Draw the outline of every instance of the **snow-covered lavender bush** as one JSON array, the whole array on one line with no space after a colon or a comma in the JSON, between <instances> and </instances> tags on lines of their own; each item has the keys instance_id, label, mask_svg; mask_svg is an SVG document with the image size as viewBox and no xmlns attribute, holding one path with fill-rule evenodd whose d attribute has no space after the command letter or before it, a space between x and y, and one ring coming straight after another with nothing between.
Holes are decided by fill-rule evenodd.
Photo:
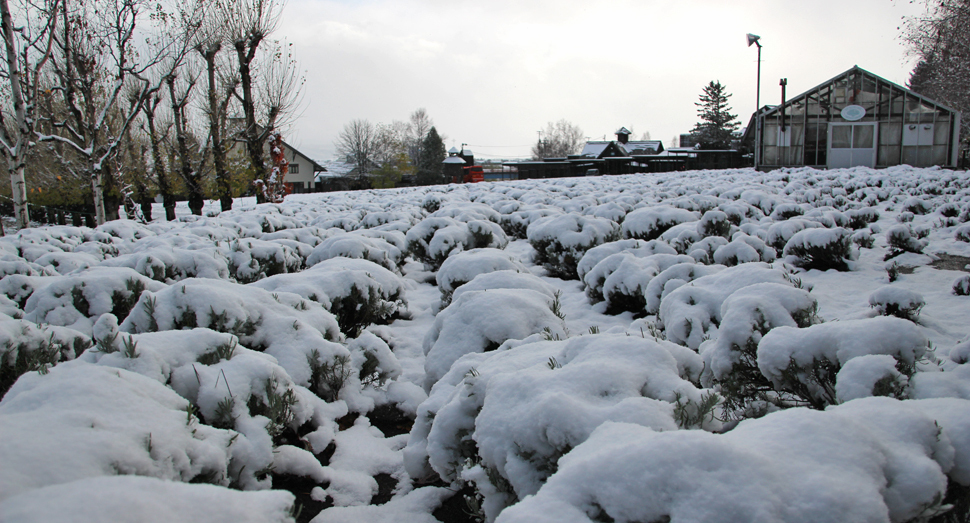
<instances>
[{"instance_id":1,"label":"snow-covered lavender bush","mask_svg":"<svg viewBox=\"0 0 970 523\"><path fill-rule=\"evenodd\" d=\"M634 210L626 215L621 231L623 237L629 239L652 240L659 238L663 233L675 225L698 221L700 217L698 213L683 209L674 207L657 205Z\"/></svg>"},{"instance_id":2,"label":"snow-covered lavender bush","mask_svg":"<svg viewBox=\"0 0 970 523\"><path fill-rule=\"evenodd\" d=\"M765 334L776 327L783 326L806 328L818 322L816 299L806 291L787 284L773 283L757 283L739 289L726 298L720 308L721 321L715 337L699 346L699 351L705 362L705 372L702 378L706 385L715 385L725 400L724 409L727 416L738 419L763 415L772 405L785 407L785 399L776 394L770 381L762 375L758 367L758 345Z\"/></svg>"},{"instance_id":3,"label":"snow-covered lavender bush","mask_svg":"<svg viewBox=\"0 0 970 523\"><path fill-rule=\"evenodd\" d=\"M144 291L159 291L167 287L126 267L98 267L90 268L70 275L41 281L23 304L24 318L33 322L70 327L89 336L95 320L103 314L110 313L119 318L126 318Z\"/></svg>"},{"instance_id":4,"label":"snow-covered lavender bush","mask_svg":"<svg viewBox=\"0 0 970 523\"><path fill-rule=\"evenodd\" d=\"M728 215L724 212L719 210L708 210L697 223L697 232L704 236L719 236L725 238L731 237L732 227L732 223L729 219Z\"/></svg>"},{"instance_id":5,"label":"snow-covered lavender bush","mask_svg":"<svg viewBox=\"0 0 970 523\"><path fill-rule=\"evenodd\" d=\"M912 230L908 225L903 224L899 224L890 228L886 233L886 240L890 248L890 252L886 254L886 259L894 257L905 252L922 253L928 242L915 237Z\"/></svg>"},{"instance_id":6,"label":"snow-covered lavender bush","mask_svg":"<svg viewBox=\"0 0 970 523\"><path fill-rule=\"evenodd\" d=\"M338 257L368 260L380 265L389 270L397 270L399 265L403 260L404 254L400 249L381 238L374 238L366 237L361 234L346 233L333 236L323 241L314 248L306 260L307 267L311 267L325 260Z\"/></svg>"},{"instance_id":7,"label":"snow-covered lavender bush","mask_svg":"<svg viewBox=\"0 0 970 523\"><path fill-rule=\"evenodd\" d=\"M524 265L513 255L499 249L489 248L481 248L461 252L450 257L443 262L437 273L436 278L441 295L441 304L442 308L446 307L451 303L452 293L458 287L473 280L477 275L498 271L513 271L523 273L529 273L528 268Z\"/></svg>"},{"instance_id":8,"label":"snow-covered lavender bush","mask_svg":"<svg viewBox=\"0 0 970 523\"><path fill-rule=\"evenodd\" d=\"M952 286L953 293L959 296L970 296L970 275L963 275L955 280Z\"/></svg>"},{"instance_id":9,"label":"snow-covered lavender bush","mask_svg":"<svg viewBox=\"0 0 970 523\"><path fill-rule=\"evenodd\" d=\"M817 222L804 219L795 218L772 224L767 231L765 241L777 251L782 251L787 243L796 233L805 229L821 227Z\"/></svg>"},{"instance_id":10,"label":"snow-covered lavender bush","mask_svg":"<svg viewBox=\"0 0 970 523\"><path fill-rule=\"evenodd\" d=\"M375 263L362 259L335 257L317 263L307 270L293 274L282 274L261 280L250 285L275 293L293 293L321 305L336 317L340 330L348 337L357 337L363 328L373 324L386 324L407 313L407 305L404 280L398 275Z\"/></svg>"},{"instance_id":11,"label":"snow-covered lavender bush","mask_svg":"<svg viewBox=\"0 0 970 523\"><path fill-rule=\"evenodd\" d=\"M459 221L449 217L428 217L411 228L406 235L409 253L416 260L424 263L429 270L436 271L451 254L474 248L504 248L508 242L506 235L498 224L485 220L472 220L468 222Z\"/></svg>"},{"instance_id":12,"label":"snow-covered lavender bush","mask_svg":"<svg viewBox=\"0 0 970 523\"><path fill-rule=\"evenodd\" d=\"M649 254L649 251L628 250L611 255L602 260L586 274L585 282L587 298L593 303L605 301L607 314L618 314L625 311L632 312L636 315L643 315L646 304L645 290L655 275L674 265L687 263L693 265L694 259L689 256L672 254Z\"/></svg>"},{"instance_id":13,"label":"snow-covered lavender bush","mask_svg":"<svg viewBox=\"0 0 970 523\"><path fill-rule=\"evenodd\" d=\"M601 261L610 255L625 251L631 251L638 256L648 256L654 254L677 254L676 250L665 242L657 240L646 241L638 240L618 240L598 245L587 250L577 265L577 275L581 281L585 281L586 274L590 271Z\"/></svg>"},{"instance_id":14,"label":"snow-covered lavender bush","mask_svg":"<svg viewBox=\"0 0 970 523\"><path fill-rule=\"evenodd\" d=\"M967 225L962 225L954 229L954 236L956 240L964 242L970 242L970 224L965 224Z\"/></svg>"},{"instance_id":15,"label":"snow-covered lavender bush","mask_svg":"<svg viewBox=\"0 0 970 523\"><path fill-rule=\"evenodd\" d=\"M700 389L694 384L702 365L696 353L668 342L618 335L588 335L561 341L537 341L508 344L508 349L493 353L468 355L460 359L433 389L430 397L421 407L405 452L407 469L414 478L436 475L445 480L471 482L483 497L485 512L491 519L512 502L537 492L546 478L556 471L559 459L585 440L598 425L611 421L623 421L666 431L681 428L717 429L721 424L711 415L720 398L712 391Z\"/></svg>"},{"instance_id":16,"label":"snow-covered lavender bush","mask_svg":"<svg viewBox=\"0 0 970 523\"><path fill-rule=\"evenodd\" d=\"M780 269L769 268L767 264L759 263L743 264L695 279L688 285L682 285L669 292L660 302L658 318L662 322L667 339L675 343L681 344L696 350L707 337L714 335L722 317L722 304L736 291L750 285L765 283L789 284L786 273Z\"/></svg>"},{"instance_id":17,"label":"snow-covered lavender bush","mask_svg":"<svg viewBox=\"0 0 970 523\"><path fill-rule=\"evenodd\" d=\"M430 390L437 381L448 372L454 362L464 354L494 351L508 340L521 340L531 335L544 332L549 337L562 338L566 336L557 298L551 298L543 293L527 289L500 288L489 290L464 292L436 316L433 325L424 338L423 347L425 355L425 389Z\"/></svg>"},{"instance_id":18,"label":"snow-covered lavender bush","mask_svg":"<svg viewBox=\"0 0 970 523\"><path fill-rule=\"evenodd\" d=\"M893 317L878 317L869 319L824 323L806 328L780 327L773 329L764 336L758 346L758 366L764 376L770 380L776 390L791 394L807 406L818 409L837 403L836 380L839 371L850 359L869 354L880 354L892 356L900 373L910 377L915 371L916 363L928 349L927 340L920 328L911 322Z\"/></svg>"},{"instance_id":19,"label":"snow-covered lavender bush","mask_svg":"<svg viewBox=\"0 0 970 523\"><path fill-rule=\"evenodd\" d=\"M784 254L788 262L808 270L813 269L824 271L832 269L840 271L849 271L849 266L848 262L854 259L855 254L852 248L852 239L851 232L842 228L827 229L823 228L804 229L792 235L784 247Z\"/></svg>"},{"instance_id":20,"label":"snow-covered lavender bush","mask_svg":"<svg viewBox=\"0 0 970 523\"><path fill-rule=\"evenodd\" d=\"M5 315L0 315L0 399L20 376L29 372L47 373L51 367L62 361L74 359L90 347L93 343L90 337L72 329L48 325L39 325L29 321L11 318Z\"/></svg>"},{"instance_id":21,"label":"snow-covered lavender bush","mask_svg":"<svg viewBox=\"0 0 970 523\"><path fill-rule=\"evenodd\" d=\"M920 311L925 304L925 300L921 294L910 290L892 286L885 286L873 292L869 297L869 304L878 314L886 316L893 316L916 322Z\"/></svg>"},{"instance_id":22,"label":"snow-covered lavender bush","mask_svg":"<svg viewBox=\"0 0 970 523\"><path fill-rule=\"evenodd\" d=\"M127 267L147 277L160 282L169 283L189 278L202 278L229 279L230 275L228 260L225 254L216 249L193 249L155 247L107 259L97 264L102 267Z\"/></svg>"},{"instance_id":23,"label":"snow-covered lavender bush","mask_svg":"<svg viewBox=\"0 0 970 523\"><path fill-rule=\"evenodd\" d=\"M535 262L546 268L552 276L567 279L578 279L577 264L588 250L600 244L617 240L619 236L619 225L608 219L567 214L547 217L532 223L527 232L529 242L536 251Z\"/></svg>"},{"instance_id":24,"label":"snow-covered lavender bush","mask_svg":"<svg viewBox=\"0 0 970 523\"><path fill-rule=\"evenodd\" d=\"M878 209L871 207L864 207L866 208L854 209L849 209L845 214L849 220L848 227L852 229L861 229L866 227L871 223L877 222L880 216Z\"/></svg>"},{"instance_id":25,"label":"snow-covered lavender bush","mask_svg":"<svg viewBox=\"0 0 970 523\"><path fill-rule=\"evenodd\" d=\"M662 431L628 423L603 423L588 439L559 461L558 471L531 497L501 512L496 523L535 523L605 521L755 521L769 513L772 521L795 523L807 521L919 521L928 516L943 513L948 477L963 479L965 464L954 468L950 456L967 452L966 440L957 435L967 416L953 414L970 408L970 401L955 399L931 400L939 403L904 402L883 397L856 400L822 412L795 408L744 422L723 435L699 431Z\"/></svg>"},{"instance_id":26,"label":"snow-covered lavender bush","mask_svg":"<svg viewBox=\"0 0 970 523\"><path fill-rule=\"evenodd\" d=\"M336 318L319 304L292 293L284 292L271 293L258 287L238 285L219 280L203 279L188 279L156 292L145 292L120 327L122 332L139 333L202 327L236 335L243 346L272 355L297 384L308 384L311 370L306 358L316 350L325 361L349 355L345 347L334 342L342 338Z\"/></svg>"},{"instance_id":27,"label":"snow-covered lavender bush","mask_svg":"<svg viewBox=\"0 0 970 523\"><path fill-rule=\"evenodd\" d=\"M535 209L525 209L502 215L499 222L506 234L510 237L520 239L527 239L527 230L529 225L533 222L545 217L555 215L562 214L562 211L556 209L543 207Z\"/></svg>"},{"instance_id":28,"label":"snow-covered lavender bush","mask_svg":"<svg viewBox=\"0 0 970 523\"><path fill-rule=\"evenodd\" d=\"M228 255L230 273L240 283L250 283L269 276L301 270L304 264L304 260L296 250L284 244L249 238L242 238L231 243Z\"/></svg>"}]
</instances>

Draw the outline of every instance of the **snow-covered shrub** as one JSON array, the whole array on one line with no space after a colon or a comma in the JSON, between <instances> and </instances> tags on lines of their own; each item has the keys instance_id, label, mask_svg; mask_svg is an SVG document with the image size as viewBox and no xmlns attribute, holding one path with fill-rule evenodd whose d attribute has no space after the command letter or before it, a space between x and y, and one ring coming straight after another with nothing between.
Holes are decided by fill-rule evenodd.
<instances>
[{"instance_id":1,"label":"snow-covered shrub","mask_svg":"<svg viewBox=\"0 0 970 523\"><path fill-rule=\"evenodd\" d=\"M512 270L502 270L491 272L483 273L476 276L469 282L462 285L455 289L452 295L452 300L456 300L463 294L467 292L500 289L527 289L541 293L554 300L559 291L555 287L529 272L520 272Z\"/></svg>"},{"instance_id":2,"label":"snow-covered shrub","mask_svg":"<svg viewBox=\"0 0 970 523\"><path fill-rule=\"evenodd\" d=\"M52 252L36 258L34 263L38 265L52 268L56 273L64 275L79 269L85 269L99 263L100 259L89 254L78 252Z\"/></svg>"},{"instance_id":3,"label":"snow-covered shrub","mask_svg":"<svg viewBox=\"0 0 970 523\"><path fill-rule=\"evenodd\" d=\"M304 385L309 382L310 368L306 358L316 350L325 361L348 356L346 348L332 341L341 339L338 321L319 304L287 292L272 293L256 287L209 279L188 279L156 292L145 292L120 327L122 332L139 333L202 327L236 335L244 346L259 351L264 351L276 358L296 384Z\"/></svg>"},{"instance_id":4,"label":"snow-covered shrub","mask_svg":"<svg viewBox=\"0 0 970 523\"><path fill-rule=\"evenodd\" d=\"M566 336L557 298L550 298L541 292L525 289L493 289L485 291L472 291L463 293L436 316L433 325L424 338L423 347L425 355L425 389L429 390L451 367L463 354L493 351L508 340L520 340L534 334L545 332L548 336L557 338Z\"/></svg>"},{"instance_id":5,"label":"snow-covered shrub","mask_svg":"<svg viewBox=\"0 0 970 523\"><path fill-rule=\"evenodd\" d=\"M894 316L916 322L922 307L926 304L923 296L915 291L891 286L884 286L869 295L869 304L878 314L886 316Z\"/></svg>"},{"instance_id":6,"label":"snow-covered shrub","mask_svg":"<svg viewBox=\"0 0 970 523\"><path fill-rule=\"evenodd\" d=\"M927 348L927 340L918 326L909 321L893 317L878 317L869 319L841 321L814 325L807 328L779 327L768 332L758 345L758 366L764 376L769 379L777 390L791 394L812 408L822 409L837 402L835 385L838 372L850 359L870 354L891 355L896 361L896 367L903 375L910 376L914 373L916 361L922 357Z\"/></svg>"},{"instance_id":7,"label":"snow-covered shrub","mask_svg":"<svg viewBox=\"0 0 970 523\"><path fill-rule=\"evenodd\" d=\"M142 293L146 291L159 291L167 287L126 267L102 267L98 266L66 276L45 280L46 285L37 287L24 304L25 319L35 322L68 327L89 335L95 320L103 314L110 313L119 318L125 318L135 305Z\"/></svg>"},{"instance_id":8,"label":"snow-covered shrub","mask_svg":"<svg viewBox=\"0 0 970 523\"><path fill-rule=\"evenodd\" d=\"M725 267L717 265L710 266L686 263L674 265L661 272L649 282L645 290L646 310L647 314L658 314L662 300L672 291L698 278L719 272Z\"/></svg>"},{"instance_id":9,"label":"snow-covered shrub","mask_svg":"<svg viewBox=\"0 0 970 523\"><path fill-rule=\"evenodd\" d=\"M864 208L847 210L845 214L849 220L848 227L852 229L860 229L866 227L871 223L878 221L880 215L877 208L870 207L866 207Z\"/></svg>"},{"instance_id":10,"label":"snow-covered shrub","mask_svg":"<svg viewBox=\"0 0 970 523\"><path fill-rule=\"evenodd\" d=\"M35 276L52 276L58 274L54 268L48 266L44 266L31 262L29 262L15 255L6 254L0 260L0 280L12 275Z\"/></svg>"},{"instance_id":11,"label":"snow-covered shrub","mask_svg":"<svg viewBox=\"0 0 970 523\"><path fill-rule=\"evenodd\" d=\"M578 279L577 264L588 250L598 245L619 239L619 225L605 218L587 217L573 214L546 217L529 225L527 234L529 242L536 251L535 262L546 268L552 276L567 279Z\"/></svg>"},{"instance_id":12,"label":"snow-covered shrub","mask_svg":"<svg viewBox=\"0 0 970 523\"><path fill-rule=\"evenodd\" d=\"M814 269L822 271L833 269L840 271L845 271L849 270L848 262L854 258L852 247L851 232L842 228L826 229L820 228L802 230L794 234L785 245L783 252L789 262L808 270Z\"/></svg>"},{"instance_id":13,"label":"snow-covered shrub","mask_svg":"<svg viewBox=\"0 0 970 523\"><path fill-rule=\"evenodd\" d=\"M768 228L765 241L777 251L782 251L787 243L797 232L810 228L816 228L820 226L817 222L797 218L775 223Z\"/></svg>"},{"instance_id":14,"label":"snow-covered shrub","mask_svg":"<svg viewBox=\"0 0 970 523\"><path fill-rule=\"evenodd\" d=\"M406 237L409 253L416 260L424 263L429 270L436 271L449 255L463 250L488 247L503 248L507 243L507 239L500 226L492 222L479 220L466 223L447 217L429 217L418 223L407 232Z\"/></svg>"},{"instance_id":15,"label":"snow-covered shrub","mask_svg":"<svg viewBox=\"0 0 970 523\"><path fill-rule=\"evenodd\" d=\"M586 274L590 271L601 261L611 255L624 251L633 251L636 256L648 256L654 254L677 254L677 251L666 243L658 240L645 241L639 240L618 240L601 244L587 250L577 265L577 275L580 280L585 281Z\"/></svg>"},{"instance_id":16,"label":"snow-covered shrub","mask_svg":"<svg viewBox=\"0 0 970 523\"><path fill-rule=\"evenodd\" d=\"M762 256L756 249L742 238L737 238L726 244L719 247L714 251L713 258L714 263L729 266L733 266L746 263L762 261ZM773 261L773 256L771 259L766 261ZM775 251L771 249L772 254ZM765 243L761 242L762 246ZM770 247L765 248L770 250Z\"/></svg>"},{"instance_id":17,"label":"snow-covered shrub","mask_svg":"<svg viewBox=\"0 0 970 523\"><path fill-rule=\"evenodd\" d=\"M929 213L933 208L933 204L918 197L910 197L903 202L902 209L907 212L910 212L916 215L921 215Z\"/></svg>"},{"instance_id":18,"label":"snow-covered shrub","mask_svg":"<svg viewBox=\"0 0 970 523\"><path fill-rule=\"evenodd\" d=\"M307 267L312 267L325 260L340 257L367 260L380 265L385 268L393 271L398 269L398 265L403 261L403 254L400 249L381 238L372 238L357 234L348 233L338 235L328 238L315 247L306 260Z\"/></svg>"},{"instance_id":19,"label":"snow-covered shrub","mask_svg":"<svg viewBox=\"0 0 970 523\"><path fill-rule=\"evenodd\" d=\"M323 261L300 273L278 275L250 285L276 293L293 293L322 305L335 316L342 332L349 337L356 337L364 327L374 324L386 324L407 311L405 285L401 277L381 266L367 260L339 257Z\"/></svg>"},{"instance_id":20,"label":"snow-covered shrub","mask_svg":"<svg viewBox=\"0 0 970 523\"><path fill-rule=\"evenodd\" d=\"M667 206L650 206L632 211L626 215L621 231L623 237L628 239L653 240L658 238L666 231L672 227L679 224L698 221L700 217L698 213L679 208Z\"/></svg>"},{"instance_id":21,"label":"snow-covered shrub","mask_svg":"<svg viewBox=\"0 0 970 523\"><path fill-rule=\"evenodd\" d=\"M542 208L531 210L523 210L501 215L499 222L507 235L514 238L521 239L527 239L527 230L529 225L533 222L545 217L554 215L563 214L558 210L550 208Z\"/></svg>"},{"instance_id":22,"label":"snow-covered shrub","mask_svg":"<svg viewBox=\"0 0 970 523\"><path fill-rule=\"evenodd\" d=\"M954 229L954 236L956 240L964 242L970 242L970 224L965 224L967 225L962 225Z\"/></svg>"},{"instance_id":23,"label":"snow-covered shrub","mask_svg":"<svg viewBox=\"0 0 970 523\"><path fill-rule=\"evenodd\" d=\"M732 223L729 219L728 215L722 211L718 210L708 210L697 223L697 231L704 236L718 236L726 238L731 236L732 229Z\"/></svg>"},{"instance_id":24,"label":"snow-covered shrub","mask_svg":"<svg viewBox=\"0 0 970 523\"><path fill-rule=\"evenodd\" d=\"M793 203L780 203L774 207L769 216L772 220L778 222L788 220L794 217L804 215L804 210L799 204Z\"/></svg>"},{"instance_id":25,"label":"snow-covered shrub","mask_svg":"<svg viewBox=\"0 0 970 523\"><path fill-rule=\"evenodd\" d=\"M837 402L841 403L860 398L875 396L886 396L901 399L906 399L906 388L908 384L908 377L900 372L897 368L897 362L895 358L889 355L879 354L870 354L851 359L839 370L836 379L835 389Z\"/></svg>"},{"instance_id":26,"label":"snow-covered shrub","mask_svg":"<svg viewBox=\"0 0 970 523\"><path fill-rule=\"evenodd\" d=\"M693 385L702 364L695 353L670 343L620 335L590 335L562 341L539 341L521 344L496 353L466 356L435 386L429 399L422 405L405 452L407 469L414 478L435 474L447 481L471 481L483 496L486 513L492 518L508 504L538 491L545 479L556 470L559 459L585 440L596 427L608 421L623 421L662 430L685 428L717 429L719 424L710 413L718 401L717 395Z\"/></svg>"},{"instance_id":27,"label":"snow-covered shrub","mask_svg":"<svg viewBox=\"0 0 970 523\"><path fill-rule=\"evenodd\" d=\"M864 248L871 249L874 244L874 239L871 234L869 230L858 230L852 234L851 238L853 243L859 248Z\"/></svg>"},{"instance_id":28,"label":"snow-covered shrub","mask_svg":"<svg viewBox=\"0 0 970 523\"><path fill-rule=\"evenodd\" d=\"M915 237L912 230L908 225L903 224L899 224L890 228L886 233L886 240L891 250L887 255L887 259L898 255L904 252L922 253L928 242Z\"/></svg>"},{"instance_id":29,"label":"snow-covered shrub","mask_svg":"<svg viewBox=\"0 0 970 523\"><path fill-rule=\"evenodd\" d=\"M673 265L688 263L693 264L695 260L689 256L672 254L648 254L650 251L623 251L607 257L601 261L586 275L584 282L588 299L593 303L605 301L607 314L617 314L627 311L642 315L646 304L645 290L652 278Z\"/></svg>"},{"instance_id":30,"label":"snow-covered shrub","mask_svg":"<svg viewBox=\"0 0 970 523\"><path fill-rule=\"evenodd\" d=\"M771 383L760 372L757 362L758 345L764 335L775 327L784 326L805 328L817 322L817 301L806 291L786 284L772 283L757 283L740 289L731 294L720 307L720 325L715 338L700 345L699 350L705 362L704 384L717 384L726 401L724 407L730 417L755 417L765 412L769 405L782 403L773 393Z\"/></svg>"},{"instance_id":31,"label":"snow-covered shrub","mask_svg":"<svg viewBox=\"0 0 970 523\"><path fill-rule=\"evenodd\" d=\"M5 315L0 315L0 399L20 376L29 372L47 373L51 367L62 361L74 359L92 345L90 337L72 329L47 325L39 325L29 321L11 318Z\"/></svg>"},{"instance_id":32,"label":"snow-covered shrub","mask_svg":"<svg viewBox=\"0 0 970 523\"><path fill-rule=\"evenodd\" d=\"M189 249L156 247L107 259L97 264L102 267L127 267L147 277L160 282L169 283L189 278L204 278L229 279L230 275L228 261L225 255L215 249Z\"/></svg>"},{"instance_id":33,"label":"snow-covered shrub","mask_svg":"<svg viewBox=\"0 0 970 523\"><path fill-rule=\"evenodd\" d=\"M784 523L814 521L912 521L944 511L943 500L947 485L947 472L956 477L950 456L957 451L952 439L940 435L963 425L965 417L951 414L968 408L970 402L952 399L929 413L924 405L884 398L869 398L850 402L823 412L793 408L744 422L724 435L700 431L659 431L628 423L603 423L588 439L559 461L559 467L537 494L503 511L496 523L535 523L604 521L681 522L757 521L763 518Z\"/></svg>"},{"instance_id":34,"label":"snow-covered shrub","mask_svg":"<svg viewBox=\"0 0 970 523\"><path fill-rule=\"evenodd\" d=\"M690 284L677 287L664 297L660 303L658 316L663 325L667 339L675 343L682 344L696 350L707 336L713 335L715 329L721 321L722 303L738 289L760 283L768 283L789 284L784 270L768 268L767 264L759 263L744 264L694 279Z\"/></svg>"},{"instance_id":35,"label":"snow-covered shrub","mask_svg":"<svg viewBox=\"0 0 970 523\"><path fill-rule=\"evenodd\" d=\"M33 489L80 479L108 475L139 475L186 482L198 480L225 485L229 484L233 433L200 424L190 413L190 402L157 381L126 370L93 365L83 362L69 362L54 367L47 374L27 373L19 379L0 402L0 439L5 442L0 448L0 496L7 497Z\"/></svg>"},{"instance_id":36,"label":"snow-covered shrub","mask_svg":"<svg viewBox=\"0 0 970 523\"><path fill-rule=\"evenodd\" d=\"M461 252L446 259L437 272L436 279L441 295L441 306L445 307L450 304L453 291L458 287L473 280L477 275L496 271L509 270L524 273L529 273L528 268L524 265L513 255L499 249L489 248L481 248Z\"/></svg>"},{"instance_id":37,"label":"snow-covered shrub","mask_svg":"<svg viewBox=\"0 0 970 523\"><path fill-rule=\"evenodd\" d=\"M692 257L696 262L707 264L713 263L713 256L715 251L721 247L728 244L728 240L720 236L709 236L690 244L688 255Z\"/></svg>"},{"instance_id":38,"label":"snow-covered shrub","mask_svg":"<svg viewBox=\"0 0 970 523\"><path fill-rule=\"evenodd\" d=\"M304 264L304 260L295 249L280 243L247 238L241 238L231 243L228 255L230 273L239 283L250 283L269 276L301 270Z\"/></svg>"},{"instance_id":39,"label":"snow-covered shrub","mask_svg":"<svg viewBox=\"0 0 970 523\"><path fill-rule=\"evenodd\" d=\"M955 280L952 287L953 293L959 296L970 296L970 275L963 275Z\"/></svg>"}]
</instances>

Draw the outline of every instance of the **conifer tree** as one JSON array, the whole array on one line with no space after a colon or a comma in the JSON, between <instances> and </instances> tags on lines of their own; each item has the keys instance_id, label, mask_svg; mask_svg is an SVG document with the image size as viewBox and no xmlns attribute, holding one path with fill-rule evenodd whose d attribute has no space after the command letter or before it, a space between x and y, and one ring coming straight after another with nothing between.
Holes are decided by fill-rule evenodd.
<instances>
[{"instance_id":1,"label":"conifer tree","mask_svg":"<svg viewBox=\"0 0 970 523\"><path fill-rule=\"evenodd\" d=\"M697 137L703 148L716 149L728 149L735 134L740 126L736 114L730 114L731 108L728 104L728 98L733 95L726 92L726 88L718 81L712 81L703 88L699 103L695 103L698 107L698 115L702 121L696 124L692 132Z\"/></svg>"},{"instance_id":2,"label":"conifer tree","mask_svg":"<svg viewBox=\"0 0 970 523\"><path fill-rule=\"evenodd\" d=\"M432 126L422 142L421 152L416 181L417 185L431 185L444 183L443 168L443 162L447 156L445 145L439 134L434 126Z\"/></svg>"}]
</instances>

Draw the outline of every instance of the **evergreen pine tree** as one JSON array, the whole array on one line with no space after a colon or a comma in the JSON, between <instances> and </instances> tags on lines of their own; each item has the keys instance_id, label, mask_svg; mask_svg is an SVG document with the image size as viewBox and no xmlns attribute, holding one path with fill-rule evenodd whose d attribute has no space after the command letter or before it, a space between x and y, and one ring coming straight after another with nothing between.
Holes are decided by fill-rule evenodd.
<instances>
[{"instance_id":1,"label":"evergreen pine tree","mask_svg":"<svg viewBox=\"0 0 970 523\"><path fill-rule=\"evenodd\" d=\"M432 126L422 141L416 180L417 185L431 185L444 183L443 166L443 162L447 156L445 145L434 126Z\"/></svg>"},{"instance_id":2,"label":"evergreen pine tree","mask_svg":"<svg viewBox=\"0 0 970 523\"><path fill-rule=\"evenodd\" d=\"M717 81L711 81L708 86L704 87L699 103L695 103L698 107L698 114L702 121L696 124L692 132L697 137L703 148L716 149L726 149L730 147L733 136L740 126L737 115L730 113L731 108L728 104L728 98L733 95L726 92L726 88Z\"/></svg>"}]
</instances>

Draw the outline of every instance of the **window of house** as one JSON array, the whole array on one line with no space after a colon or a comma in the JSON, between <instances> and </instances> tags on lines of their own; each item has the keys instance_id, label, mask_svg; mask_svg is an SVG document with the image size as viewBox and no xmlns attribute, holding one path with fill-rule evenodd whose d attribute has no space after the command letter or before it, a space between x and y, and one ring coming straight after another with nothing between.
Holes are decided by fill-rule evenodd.
<instances>
[{"instance_id":1,"label":"window of house","mask_svg":"<svg viewBox=\"0 0 970 523\"><path fill-rule=\"evenodd\" d=\"M294 163L289 165L289 173L294 174L299 174L299 164Z\"/></svg>"}]
</instances>

